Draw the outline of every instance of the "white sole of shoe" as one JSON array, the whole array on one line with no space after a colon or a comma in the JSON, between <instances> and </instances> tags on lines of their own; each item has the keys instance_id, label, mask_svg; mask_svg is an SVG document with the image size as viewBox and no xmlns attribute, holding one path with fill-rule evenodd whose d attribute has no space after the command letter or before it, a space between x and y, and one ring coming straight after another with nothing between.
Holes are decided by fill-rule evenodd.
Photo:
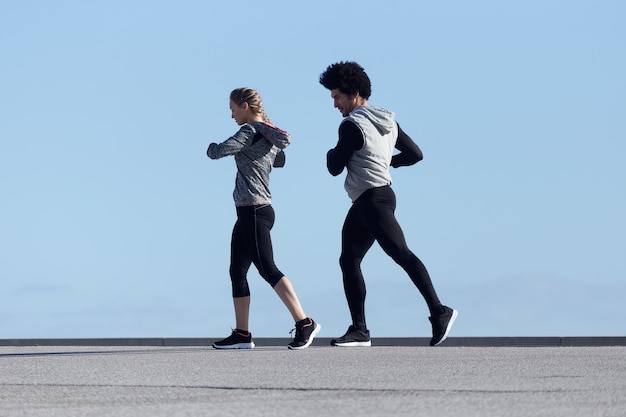
<instances>
[{"instance_id":1,"label":"white sole of shoe","mask_svg":"<svg viewBox=\"0 0 626 417\"><path fill-rule=\"evenodd\" d=\"M444 341L445 341L453 324L456 319L458 315L458 311L454 309L453 310L452 316L446 328L444 335L441 340L434 345L434 346L438 346L439 345Z\"/></svg>"},{"instance_id":2,"label":"white sole of shoe","mask_svg":"<svg viewBox=\"0 0 626 417\"><path fill-rule=\"evenodd\" d=\"M241 343L230 345L224 345L222 346L213 344L212 347L216 349L253 349L255 346L254 342L249 342L251 343Z\"/></svg>"},{"instance_id":3,"label":"white sole of shoe","mask_svg":"<svg viewBox=\"0 0 626 417\"><path fill-rule=\"evenodd\" d=\"M371 339L370 341L354 342L350 342L336 343L338 342L333 343L333 346L342 347L371 347Z\"/></svg>"},{"instance_id":4,"label":"white sole of shoe","mask_svg":"<svg viewBox=\"0 0 626 417\"><path fill-rule=\"evenodd\" d=\"M314 324L316 326L310 336L307 343L304 345L300 347L293 347L290 345L288 345L288 349L293 350L299 350L304 349L310 346L313 341L314 337L318 334L321 329L321 325L318 323Z\"/></svg>"}]
</instances>

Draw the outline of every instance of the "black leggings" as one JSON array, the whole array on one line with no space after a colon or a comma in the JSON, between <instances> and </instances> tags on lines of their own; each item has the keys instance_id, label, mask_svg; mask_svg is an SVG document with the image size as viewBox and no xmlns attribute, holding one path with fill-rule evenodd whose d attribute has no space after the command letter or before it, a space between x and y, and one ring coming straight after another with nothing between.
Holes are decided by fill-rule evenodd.
<instances>
[{"instance_id":1,"label":"black leggings","mask_svg":"<svg viewBox=\"0 0 626 417\"><path fill-rule=\"evenodd\" d=\"M233 229L231 244L230 274L232 285L232 294L234 298L250 296L250 292L247 279L247 272L253 262L259 273L273 288L284 275L275 265L273 257L273 251L270 233L275 219L275 214L271 205L261 205L259 206L241 206L236 208L237 214L237 220Z\"/></svg>"},{"instance_id":2,"label":"black leggings","mask_svg":"<svg viewBox=\"0 0 626 417\"><path fill-rule=\"evenodd\" d=\"M426 268L420 260L411 252L406 243L403 232L395 217L396 199L395 194L390 186L368 189L354 202L346 217L342 232L342 251L340 259L340 265L342 270L344 289L354 326L363 330L367 329L364 308L366 289L360 265L363 258L376 240L383 250L398 264L405 270L426 301L431 312L438 311L441 305Z\"/></svg>"}]
</instances>

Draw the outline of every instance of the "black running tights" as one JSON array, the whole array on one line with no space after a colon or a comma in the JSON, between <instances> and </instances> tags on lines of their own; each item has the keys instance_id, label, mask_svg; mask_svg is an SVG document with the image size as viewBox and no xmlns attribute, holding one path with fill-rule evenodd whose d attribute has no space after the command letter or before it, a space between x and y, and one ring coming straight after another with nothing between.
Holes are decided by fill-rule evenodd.
<instances>
[{"instance_id":1,"label":"black running tights","mask_svg":"<svg viewBox=\"0 0 626 417\"><path fill-rule=\"evenodd\" d=\"M273 251L270 233L275 219L275 214L271 205L262 205L260 206L243 206L237 207L237 220L233 229L231 244L230 274L232 285L232 294L234 298L249 296L250 292L247 279L247 272L253 262L260 274L273 288L284 275L275 265L273 257Z\"/></svg>"},{"instance_id":2,"label":"black running tights","mask_svg":"<svg viewBox=\"0 0 626 417\"><path fill-rule=\"evenodd\" d=\"M354 327L363 330L367 329L364 308L366 293L366 288L360 265L365 255L376 240L384 251L405 270L426 301L431 313L439 311L441 305L426 268L408 247L402 230L395 217L396 197L391 187L386 186L367 190L354 202L346 217L342 232L342 251L340 259L340 264L343 275L344 288Z\"/></svg>"}]
</instances>

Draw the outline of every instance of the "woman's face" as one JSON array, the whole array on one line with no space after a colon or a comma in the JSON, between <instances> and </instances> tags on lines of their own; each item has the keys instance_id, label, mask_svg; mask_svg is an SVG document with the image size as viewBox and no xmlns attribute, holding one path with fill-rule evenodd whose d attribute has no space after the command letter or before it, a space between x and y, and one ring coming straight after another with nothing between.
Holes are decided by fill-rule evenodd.
<instances>
[{"instance_id":1,"label":"woman's face","mask_svg":"<svg viewBox=\"0 0 626 417\"><path fill-rule=\"evenodd\" d=\"M231 117L235 120L238 125L243 125L241 124L247 123L249 115L249 106L247 102L245 102L240 105L237 104L231 100L230 101Z\"/></svg>"}]
</instances>

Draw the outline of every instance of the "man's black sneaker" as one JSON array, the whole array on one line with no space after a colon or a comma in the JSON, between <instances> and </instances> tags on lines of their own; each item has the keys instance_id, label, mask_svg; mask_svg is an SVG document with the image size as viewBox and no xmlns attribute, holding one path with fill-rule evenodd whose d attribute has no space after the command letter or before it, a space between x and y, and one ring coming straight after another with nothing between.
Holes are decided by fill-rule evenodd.
<instances>
[{"instance_id":1,"label":"man's black sneaker","mask_svg":"<svg viewBox=\"0 0 626 417\"><path fill-rule=\"evenodd\" d=\"M352 325L350 325L347 331L344 335L337 339L332 339L330 343L332 346L351 347L370 347L371 343L369 330L358 330Z\"/></svg>"},{"instance_id":2,"label":"man's black sneaker","mask_svg":"<svg viewBox=\"0 0 626 417\"><path fill-rule=\"evenodd\" d=\"M288 348L297 350L307 348L312 342L314 338L319 332L322 326L315 322L310 318L308 317L300 322L296 323L295 328L295 336L293 341L288 344Z\"/></svg>"},{"instance_id":3,"label":"man's black sneaker","mask_svg":"<svg viewBox=\"0 0 626 417\"><path fill-rule=\"evenodd\" d=\"M219 341L214 342L212 346L217 349L251 349L256 346L252 340L252 336L250 332L244 332L238 329L234 329L229 337Z\"/></svg>"},{"instance_id":4,"label":"man's black sneaker","mask_svg":"<svg viewBox=\"0 0 626 417\"><path fill-rule=\"evenodd\" d=\"M445 311L439 315L428 317L432 325L433 336L430 342L430 346L436 346L442 343L446 339L453 324L456 318L457 318L458 312L455 310L446 306L442 306Z\"/></svg>"}]
</instances>

